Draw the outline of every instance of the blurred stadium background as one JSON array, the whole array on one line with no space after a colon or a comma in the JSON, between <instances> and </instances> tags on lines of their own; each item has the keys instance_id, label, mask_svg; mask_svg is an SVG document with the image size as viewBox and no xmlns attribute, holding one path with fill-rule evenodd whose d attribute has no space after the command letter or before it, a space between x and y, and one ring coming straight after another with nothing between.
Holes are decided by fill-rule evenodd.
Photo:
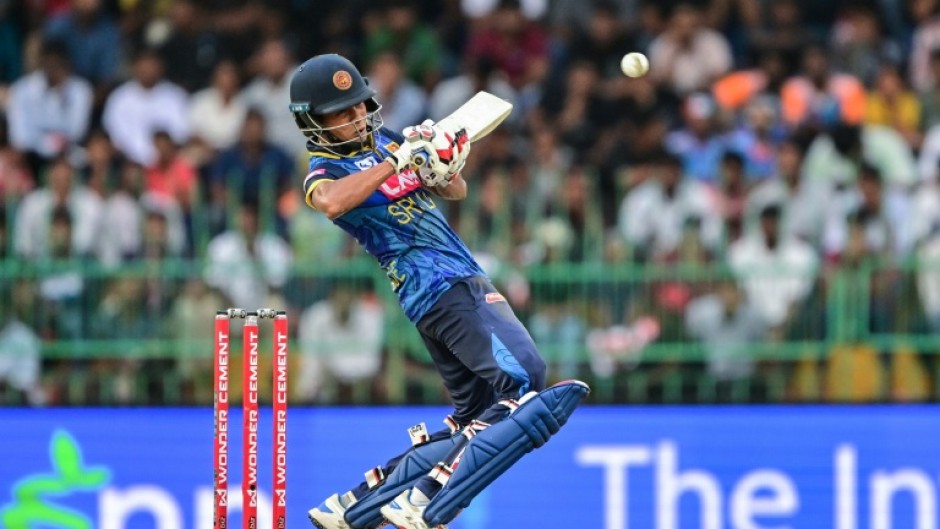
<instances>
[{"instance_id":1,"label":"blurred stadium background","mask_svg":"<svg viewBox=\"0 0 940 529\"><path fill-rule=\"evenodd\" d=\"M940 432L930 414L940 394L940 14L938 0L405 0L315 2L294 0L0 0L0 398L2 422L24 426L24 437L1 440L41 471L52 429L75 418L57 407L109 407L101 416L138 423L113 406L151 406L155 425L168 424L212 403L212 314L227 306L287 308L292 324L291 405L446 405L447 399L417 335L402 314L379 268L325 218L303 206L300 181L306 167L305 146L286 107L292 67L315 53L339 52L353 59L378 91L386 125L394 129L447 114L480 88L515 102L512 118L474 149L466 170L471 195L461 203L439 203L516 310L549 361L551 380L576 377L593 385L592 404L617 406L590 411L586 425L653 423L645 460L675 463L662 436L688 441L717 465L743 464L734 456L767 442L810 442L787 424L808 414L817 420L828 466L841 431L877 455L870 469L933 465L929 478L902 476L888 485L857 479L875 500L865 512L877 529L890 528L892 494L912 492L895 507L907 527L936 528L936 449L918 436ZM653 70L640 80L623 77L618 62L628 50L647 53ZM626 528L600 491L586 527ZM857 528L827 506L799 527ZM754 527L731 515L716 519L702 506L701 527ZM780 460L754 455L754 464L814 468L824 460ZM209 448L210 415L183 428ZM794 407L793 404L896 403L888 407ZM29 468L0 473L0 521L7 483ZM622 405L761 404L761 408L637 406ZM691 502L680 526L697 527L698 507ZM854 459L838 445L836 461L848 465ZM654 527L670 528L679 522L659 517ZM829 489L815 497L845 498Z\"/></svg>"}]
</instances>

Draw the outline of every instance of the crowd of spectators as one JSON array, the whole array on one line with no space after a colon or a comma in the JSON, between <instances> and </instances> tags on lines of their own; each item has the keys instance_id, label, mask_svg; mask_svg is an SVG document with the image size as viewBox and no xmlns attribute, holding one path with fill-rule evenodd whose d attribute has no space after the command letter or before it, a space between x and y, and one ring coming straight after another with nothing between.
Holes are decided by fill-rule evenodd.
<instances>
[{"instance_id":1,"label":"crowd of spectators","mask_svg":"<svg viewBox=\"0 0 940 529\"><path fill-rule=\"evenodd\" d=\"M940 252L940 0L349 0L341 2L230 0L0 0L0 312L0 385L20 391L29 402L69 402L71 389L55 384L76 374L120 373L109 389L118 401L131 401L139 370L194 380L205 373L197 353L152 360L88 353L81 361L42 358L43 344L158 338L206 339L205 316L221 306L286 305L299 317L304 400L317 400L324 379L351 384L383 372L383 329L392 317L374 285L351 289L312 280L318 270L363 256L345 235L302 204L300 181L306 166L306 146L287 108L290 75L297 64L316 53L339 52L354 60L376 89L386 125L394 129L445 116L481 88L515 103L511 119L475 148L465 171L472 191L466 202L440 205L546 347L556 376L613 376L636 367L635 354L655 340L700 342L705 352L700 370L720 383L752 377L759 366L750 344L835 337L831 271L855 279L867 296L858 331L837 326L847 336L940 330L940 272L929 267ZM577 275L571 285L526 274L533 266L558 263L607 264L592 276ZM620 73L619 60L626 51L644 51L653 67L647 76L631 80ZM616 282L614 271L638 265L678 270L673 278L655 274ZM727 271L695 282L687 265ZM382 384L373 385L368 397L381 400ZM170 261L185 273L165 272Z\"/></svg>"}]
</instances>

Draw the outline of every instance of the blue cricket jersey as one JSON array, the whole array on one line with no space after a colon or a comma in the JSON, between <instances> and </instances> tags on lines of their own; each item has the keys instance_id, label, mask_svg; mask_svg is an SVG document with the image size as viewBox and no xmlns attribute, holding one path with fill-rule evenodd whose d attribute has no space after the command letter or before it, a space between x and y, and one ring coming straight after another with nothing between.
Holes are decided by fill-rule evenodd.
<instances>
[{"instance_id":1,"label":"blue cricket jersey","mask_svg":"<svg viewBox=\"0 0 940 529\"><path fill-rule=\"evenodd\" d=\"M360 205L333 220L335 224L356 238L366 251L376 258L386 273L405 313L411 321L417 323L456 279L485 274L473 258L469 250L452 229L437 206L437 197L423 187L417 174L410 169L390 177ZM308 174L303 184L307 204L312 207L311 196L317 182L326 179L336 180L379 164L404 141L403 136L385 128L374 133L375 149L365 149L343 156L319 150L311 151Z\"/></svg>"}]
</instances>

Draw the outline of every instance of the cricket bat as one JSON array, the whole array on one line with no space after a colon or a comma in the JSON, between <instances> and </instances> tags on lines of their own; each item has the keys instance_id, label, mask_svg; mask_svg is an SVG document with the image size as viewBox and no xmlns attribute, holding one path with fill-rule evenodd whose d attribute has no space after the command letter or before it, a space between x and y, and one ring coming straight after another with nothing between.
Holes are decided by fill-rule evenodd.
<instances>
[{"instance_id":1,"label":"cricket bat","mask_svg":"<svg viewBox=\"0 0 940 529\"><path fill-rule=\"evenodd\" d=\"M479 91L465 103L452 113L438 122L438 124L449 130L465 130L471 142L475 142L489 134L510 115L513 105L509 102L485 91ZM413 155L412 162L415 166L425 165L425 156L419 152Z\"/></svg>"}]
</instances>

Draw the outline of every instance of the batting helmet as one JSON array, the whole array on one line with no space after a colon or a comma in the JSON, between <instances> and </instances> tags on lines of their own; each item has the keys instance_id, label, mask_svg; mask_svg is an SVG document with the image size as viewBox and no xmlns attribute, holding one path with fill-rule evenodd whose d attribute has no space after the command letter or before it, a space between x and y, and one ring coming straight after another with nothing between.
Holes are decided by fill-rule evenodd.
<instances>
[{"instance_id":1,"label":"batting helmet","mask_svg":"<svg viewBox=\"0 0 940 529\"><path fill-rule=\"evenodd\" d=\"M382 125L378 113L381 107L375 99L376 93L351 61L337 54L325 54L312 57L297 68L292 77L290 84L290 109L300 130L315 143L322 145L335 145L346 142L328 141L323 135L330 130L324 128L319 120L320 116L342 110L364 102L368 113L368 123L370 132Z\"/></svg>"}]
</instances>

